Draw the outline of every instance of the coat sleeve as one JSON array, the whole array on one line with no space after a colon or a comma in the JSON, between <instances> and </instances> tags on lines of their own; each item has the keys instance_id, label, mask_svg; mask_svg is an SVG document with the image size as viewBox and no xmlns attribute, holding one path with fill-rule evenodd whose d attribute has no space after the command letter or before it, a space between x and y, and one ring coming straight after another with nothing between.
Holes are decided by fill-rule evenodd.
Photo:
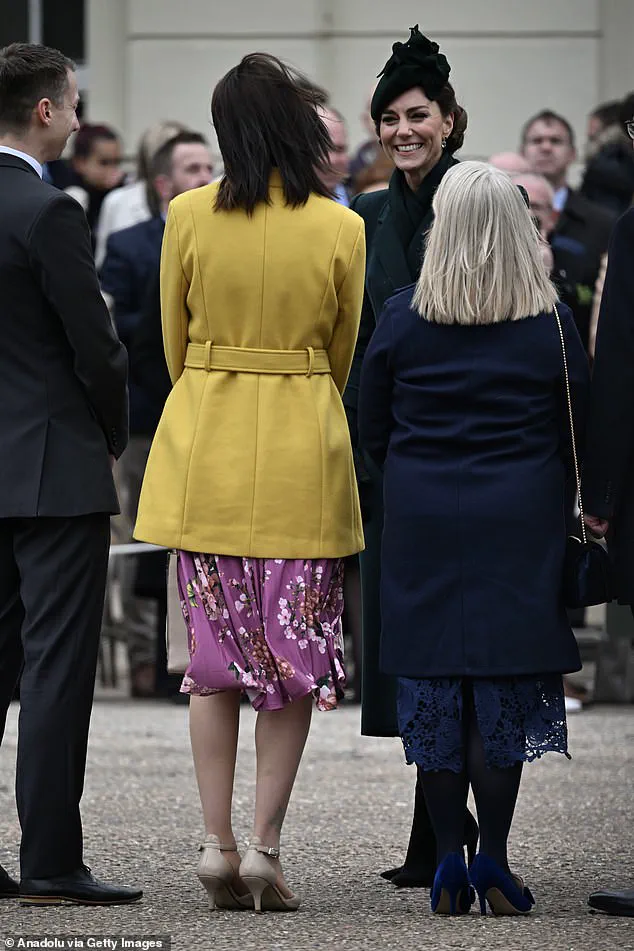
<instances>
[{"instance_id":1,"label":"coat sleeve","mask_svg":"<svg viewBox=\"0 0 634 951\"><path fill-rule=\"evenodd\" d=\"M33 269L41 284L43 294L62 323L66 337L73 352L74 370L84 389L93 411L104 433L110 454L119 457L128 442L127 354L113 327L107 307L102 296L95 268L88 225L81 207L75 200L61 194L45 206L32 228L30 236L30 252Z\"/></svg>"},{"instance_id":2,"label":"coat sleeve","mask_svg":"<svg viewBox=\"0 0 634 951\"><path fill-rule=\"evenodd\" d=\"M392 403L393 381L392 358L393 336L392 319L389 303L384 309L366 351L361 373L358 408L359 447L369 455L376 464L380 466L384 464L393 427Z\"/></svg>"},{"instance_id":3,"label":"coat sleeve","mask_svg":"<svg viewBox=\"0 0 634 951\"><path fill-rule=\"evenodd\" d=\"M338 316L328 350L332 376L339 393L343 394L351 367L358 333L363 294L365 271L365 236L363 220L359 219L351 254L343 280L337 291L338 299Z\"/></svg>"},{"instance_id":4,"label":"coat sleeve","mask_svg":"<svg viewBox=\"0 0 634 951\"><path fill-rule=\"evenodd\" d=\"M629 210L616 224L610 244L607 270L599 317L583 483L585 509L589 514L608 519L614 516L624 492L632 478L632 461L634 454L634 269L632 265L634 250L634 210Z\"/></svg>"},{"instance_id":5,"label":"coat sleeve","mask_svg":"<svg viewBox=\"0 0 634 951\"><path fill-rule=\"evenodd\" d=\"M188 332L189 314L187 306L187 297L189 285L183 266L177 218L171 206L167 218L161 253L160 290L163 339L166 360L172 384L178 380L183 372L188 340Z\"/></svg>"},{"instance_id":6,"label":"coat sleeve","mask_svg":"<svg viewBox=\"0 0 634 951\"><path fill-rule=\"evenodd\" d=\"M114 318L118 334L127 347L139 323L141 303L138 296L138 279L129 255L125 253L119 234L115 233L107 242L105 259L101 271L101 288L112 297Z\"/></svg>"},{"instance_id":7,"label":"coat sleeve","mask_svg":"<svg viewBox=\"0 0 634 951\"><path fill-rule=\"evenodd\" d=\"M148 289L136 331L133 335L129 350L131 379L142 387L158 405L163 406L171 390L171 383L165 359L161 327L160 284L158 274Z\"/></svg>"}]
</instances>

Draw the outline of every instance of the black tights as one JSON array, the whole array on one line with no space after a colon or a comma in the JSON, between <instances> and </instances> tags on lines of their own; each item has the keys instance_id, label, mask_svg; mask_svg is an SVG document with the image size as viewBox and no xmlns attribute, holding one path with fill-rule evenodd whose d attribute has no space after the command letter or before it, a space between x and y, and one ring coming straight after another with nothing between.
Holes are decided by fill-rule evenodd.
<instances>
[{"instance_id":1,"label":"black tights","mask_svg":"<svg viewBox=\"0 0 634 951\"><path fill-rule=\"evenodd\" d=\"M490 768L486 765L484 747L477 720L471 685L466 681L463 688L464 768L459 774L449 770L425 771L418 767L418 773L437 843L437 858L439 863L451 852L463 852L465 813L469 784L473 789L480 829L480 850L508 871L507 844L519 789L523 764L519 762L508 768Z\"/></svg>"}]
</instances>

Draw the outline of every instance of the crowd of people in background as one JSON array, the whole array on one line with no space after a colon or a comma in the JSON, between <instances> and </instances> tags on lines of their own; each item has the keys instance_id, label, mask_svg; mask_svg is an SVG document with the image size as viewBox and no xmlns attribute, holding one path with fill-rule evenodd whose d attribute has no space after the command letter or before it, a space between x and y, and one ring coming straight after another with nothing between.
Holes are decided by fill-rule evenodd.
<instances>
[{"instance_id":1,"label":"crowd of people in background","mask_svg":"<svg viewBox=\"0 0 634 951\"><path fill-rule=\"evenodd\" d=\"M210 182L222 173L221 159L212 156L206 137L175 120L166 120L149 127L140 138L134 172L126 172L120 134L104 123L83 122L70 147L71 155L45 167L44 177L79 200L89 220L103 291L131 361L131 443L118 466L117 477L124 513L113 521L113 542L130 542L147 454L169 389L160 333L159 260L167 207L172 197ZM517 150L491 154L489 161L527 191L533 216L545 241L542 254L563 301L570 306L587 353L592 361L611 229L617 217L631 205L634 194L634 159L625 124L634 110L634 93L598 106L588 116L586 143L581 157L572 126L565 116L547 108L527 119L519 132ZM163 633L166 613L165 574L161 557L151 553L115 562L109 579L122 598L132 697L166 696L176 702L186 702L179 690L180 677L167 675ZM331 136L330 168L323 181L339 203L348 206L356 195L387 189L394 166L378 140L367 102L361 117L368 137L352 151L346 121L325 90L314 86L321 116ZM353 658L350 699L360 699L360 621L351 607L346 612L346 626ZM566 677L567 711L579 710L588 697L585 686ZM583 610L570 615L575 628L585 626ZM573 171L581 184L572 188Z\"/></svg>"}]
</instances>

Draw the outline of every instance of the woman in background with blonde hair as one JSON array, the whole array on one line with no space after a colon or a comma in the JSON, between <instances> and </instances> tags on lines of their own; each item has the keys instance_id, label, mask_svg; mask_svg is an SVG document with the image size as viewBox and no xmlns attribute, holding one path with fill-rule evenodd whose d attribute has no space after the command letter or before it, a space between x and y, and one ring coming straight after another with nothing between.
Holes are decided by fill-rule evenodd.
<instances>
[{"instance_id":1,"label":"woman in background with blonde hair","mask_svg":"<svg viewBox=\"0 0 634 951\"><path fill-rule=\"evenodd\" d=\"M98 220L95 256L96 265L100 269L105 259L108 238L111 234L147 220L160 214L159 201L150 182L152 161L157 152L172 138L181 132L187 131L187 127L178 121L166 120L155 124L146 129L139 142L135 180L108 194L104 200Z\"/></svg>"},{"instance_id":2,"label":"woman in background with blonde hair","mask_svg":"<svg viewBox=\"0 0 634 951\"><path fill-rule=\"evenodd\" d=\"M443 913L467 913L477 890L484 914L487 900L496 914L526 914L533 904L532 896L508 866L507 843L524 763L552 750L568 755L562 673L580 669L579 653L563 607L561 583L566 536L567 479L573 470L558 311L567 352L572 399L579 434L583 428L589 381L586 358L569 309L560 303L542 265L539 236L521 194L506 174L479 162L464 162L447 171L433 199L435 215L418 284L389 299L367 351L362 374L359 409L360 444L384 469L385 519L382 553L382 670L399 678L398 717L407 762L417 764L437 842L439 864L432 892L432 910ZM462 853L465 806L470 785L475 796L481 837L480 851L468 871Z\"/></svg>"}]
</instances>

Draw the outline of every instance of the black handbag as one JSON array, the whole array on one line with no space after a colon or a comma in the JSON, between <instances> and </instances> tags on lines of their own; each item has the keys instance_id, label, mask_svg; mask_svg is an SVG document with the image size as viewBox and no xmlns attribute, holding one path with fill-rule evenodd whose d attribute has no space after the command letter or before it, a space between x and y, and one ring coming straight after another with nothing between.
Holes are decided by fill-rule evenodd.
<instances>
[{"instance_id":1,"label":"black handbag","mask_svg":"<svg viewBox=\"0 0 634 951\"><path fill-rule=\"evenodd\" d=\"M557 321L561 343L573 458L580 514L581 538L568 536L564 560L563 581L563 594L565 605L569 608L578 608L610 602L613 597L613 583L611 562L606 548L603 544L588 539L584 518L579 465L575 437L573 412L564 335L558 312L555 305L555 316Z\"/></svg>"}]
</instances>

